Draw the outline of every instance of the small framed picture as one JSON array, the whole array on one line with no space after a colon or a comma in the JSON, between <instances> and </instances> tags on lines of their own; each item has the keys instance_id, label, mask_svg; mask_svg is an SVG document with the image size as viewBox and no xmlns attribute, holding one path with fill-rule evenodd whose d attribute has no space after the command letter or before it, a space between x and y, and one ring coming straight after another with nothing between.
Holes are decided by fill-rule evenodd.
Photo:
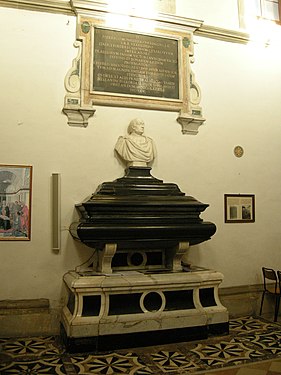
<instances>
[{"instance_id":1,"label":"small framed picture","mask_svg":"<svg viewBox=\"0 0 281 375\"><path fill-rule=\"evenodd\" d=\"M0 240L25 240L29 241L31 236L31 230L30 226L31 222L31 206L32 184L32 166L14 165L4 165L0 164Z\"/></svg>"},{"instance_id":2,"label":"small framed picture","mask_svg":"<svg viewBox=\"0 0 281 375\"><path fill-rule=\"evenodd\" d=\"M224 197L225 221L225 223L244 223L255 222L255 196L251 194L225 194Z\"/></svg>"}]
</instances>

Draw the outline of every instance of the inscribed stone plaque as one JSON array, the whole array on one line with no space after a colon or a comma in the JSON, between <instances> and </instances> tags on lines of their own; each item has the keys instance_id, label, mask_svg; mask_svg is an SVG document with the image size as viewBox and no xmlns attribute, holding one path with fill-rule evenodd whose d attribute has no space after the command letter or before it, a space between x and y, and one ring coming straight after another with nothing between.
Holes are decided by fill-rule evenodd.
<instances>
[{"instance_id":1,"label":"inscribed stone plaque","mask_svg":"<svg viewBox=\"0 0 281 375\"><path fill-rule=\"evenodd\" d=\"M94 28L93 81L92 90L96 92L100 92L144 96L171 99L180 99L179 86L179 75L178 40L176 39L113 30L101 28Z\"/></svg>"}]
</instances>

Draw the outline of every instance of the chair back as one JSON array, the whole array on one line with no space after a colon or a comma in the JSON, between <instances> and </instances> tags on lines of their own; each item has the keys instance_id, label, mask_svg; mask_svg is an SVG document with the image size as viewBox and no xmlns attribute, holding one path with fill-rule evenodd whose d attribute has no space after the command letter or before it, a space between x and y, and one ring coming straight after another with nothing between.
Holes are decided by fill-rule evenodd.
<instances>
[{"instance_id":1,"label":"chair back","mask_svg":"<svg viewBox=\"0 0 281 375\"><path fill-rule=\"evenodd\" d=\"M281 292L281 271L277 270L277 274L279 285L279 289Z\"/></svg>"},{"instance_id":2,"label":"chair back","mask_svg":"<svg viewBox=\"0 0 281 375\"><path fill-rule=\"evenodd\" d=\"M264 288L267 292L272 293L277 293L278 288L278 284L277 275L274 269L263 267L262 266L262 270L264 282ZM271 282L274 281L274 283ZM280 276L281 278L281 273ZM273 290L274 287L274 292Z\"/></svg>"}]
</instances>

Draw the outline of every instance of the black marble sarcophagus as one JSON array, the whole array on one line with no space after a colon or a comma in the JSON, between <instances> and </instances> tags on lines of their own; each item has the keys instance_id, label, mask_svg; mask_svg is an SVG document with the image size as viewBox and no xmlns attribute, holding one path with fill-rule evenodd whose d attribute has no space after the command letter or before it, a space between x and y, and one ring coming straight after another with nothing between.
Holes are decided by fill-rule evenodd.
<instances>
[{"instance_id":1,"label":"black marble sarcophagus","mask_svg":"<svg viewBox=\"0 0 281 375\"><path fill-rule=\"evenodd\" d=\"M118 248L135 250L144 248L155 249L173 247L182 241L194 245L209 240L216 230L215 224L203 221L199 216L209 205L202 203L190 196L186 196L175 183L165 183L150 174L151 167L127 167L125 176L114 181L102 183L88 201L75 205L81 215L80 221L71 225L70 230L73 237L87 245L101 251L107 243L116 243Z\"/></svg>"}]
</instances>

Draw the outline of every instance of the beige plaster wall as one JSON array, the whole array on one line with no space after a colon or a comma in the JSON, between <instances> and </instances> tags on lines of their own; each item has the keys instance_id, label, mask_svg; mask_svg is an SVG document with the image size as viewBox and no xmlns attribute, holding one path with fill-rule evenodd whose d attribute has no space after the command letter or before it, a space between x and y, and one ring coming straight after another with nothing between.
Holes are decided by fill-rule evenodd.
<instances>
[{"instance_id":1,"label":"beige plaster wall","mask_svg":"<svg viewBox=\"0 0 281 375\"><path fill-rule=\"evenodd\" d=\"M73 43L75 39L75 17L68 16L0 8L0 73L1 91L0 142L1 164L33 164L32 238L30 242L0 241L0 299L25 299L48 298L54 308L61 304L62 277L64 273L87 260L93 251L74 241L68 231L69 226L77 217L74 206L90 196L100 183L123 176L123 167L115 158L113 149L118 136L125 133L129 121L136 116L143 118L146 124L146 133L156 141L158 156L151 173L167 182L176 182L185 193L211 205L201 217L217 224L217 232L212 240L191 249L188 258L194 264L215 269L225 274L224 287L260 283L261 266L265 265L281 269L281 234L280 223L281 197L280 192L281 170L280 166L281 112L280 100L281 94L281 55L274 48L254 47L196 37L194 71L202 92L203 113L207 120L196 136L183 136L175 113L121 108L98 107L87 128L72 128L67 125L67 117L61 113L64 97L64 78L76 53ZM251 224L224 224L223 193L247 193L256 195L256 222ZM61 173L62 191L62 249L57 253L51 250L51 219L50 180L53 172ZM233 147L240 144L245 150L245 156L238 160L233 154Z\"/></svg>"},{"instance_id":2,"label":"beige plaster wall","mask_svg":"<svg viewBox=\"0 0 281 375\"><path fill-rule=\"evenodd\" d=\"M239 18L238 11L237 0L212 0L211 2L208 0L176 0L176 14L180 16L197 19L204 21L204 24L209 25L215 26L228 29L239 29Z\"/></svg>"}]
</instances>

